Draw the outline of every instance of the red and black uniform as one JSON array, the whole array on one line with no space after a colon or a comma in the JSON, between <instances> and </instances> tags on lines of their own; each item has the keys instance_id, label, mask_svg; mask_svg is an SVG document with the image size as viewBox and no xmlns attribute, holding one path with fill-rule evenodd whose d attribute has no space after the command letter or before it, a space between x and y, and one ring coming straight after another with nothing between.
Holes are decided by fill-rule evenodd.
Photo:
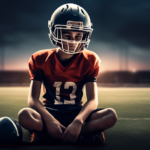
<instances>
[{"instance_id":1,"label":"red and black uniform","mask_svg":"<svg viewBox=\"0 0 150 150\"><path fill-rule=\"evenodd\" d=\"M95 53L88 50L84 50L76 56L76 58L71 61L66 67L63 66L57 58L56 53L56 49L50 49L46 50L42 50L37 52L32 55L29 61L29 69L30 79L33 80L37 80L43 82L43 87L44 93L43 97L45 98L43 101L43 105L67 104L69 104L82 105L82 100L83 92L82 90L85 83L88 82L95 82L100 69L100 62L101 62L99 58Z\"/></svg>"}]
</instances>

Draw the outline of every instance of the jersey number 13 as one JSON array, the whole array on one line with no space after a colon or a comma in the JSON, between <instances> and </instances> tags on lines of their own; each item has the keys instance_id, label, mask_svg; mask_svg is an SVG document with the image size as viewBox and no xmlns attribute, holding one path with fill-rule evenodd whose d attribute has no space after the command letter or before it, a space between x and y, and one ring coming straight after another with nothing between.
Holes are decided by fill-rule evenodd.
<instances>
[{"instance_id":1,"label":"jersey number 13","mask_svg":"<svg viewBox=\"0 0 150 150\"><path fill-rule=\"evenodd\" d=\"M63 82L55 82L53 86L56 87L56 96L57 100L55 100L55 104L75 104L75 100L74 100L76 97L75 93L77 89L77 85L73 82L66 82L64 85L64 89L69 89L69 87L73 87L72 93L70 95L70 100L65 100L64 98L64 103L60 101L60 90L62 83Z\"/></svg>"}]
</instances>

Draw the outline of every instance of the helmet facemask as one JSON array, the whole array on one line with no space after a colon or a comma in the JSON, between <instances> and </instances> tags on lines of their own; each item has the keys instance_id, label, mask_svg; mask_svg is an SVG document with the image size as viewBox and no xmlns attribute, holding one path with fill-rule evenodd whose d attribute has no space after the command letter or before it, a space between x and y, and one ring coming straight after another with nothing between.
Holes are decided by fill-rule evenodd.
<instances>
[{"instance_id":1,"label":"helmet facemask","mask_svg":"<svg viewBox=\"0 0 150 150\"><path fill-rule=\"evenodd\" d=\"M60 49L64 52L68 54L73 54L80 53L83 49L88 47L90 41L90 37L93 29L92 28L84 27L82 22L73 21L69 21L68 20L67 25L58 25L58 24L52 27L50 21L49 22L49 26L50 32L49 36L52 43L56 46L60 47ZM72 31L77 32L81 32L82 34L82 38L80 39L74 40L66 38L63 37L64 32L68 32Z\"/></svg>"}]
</instances>

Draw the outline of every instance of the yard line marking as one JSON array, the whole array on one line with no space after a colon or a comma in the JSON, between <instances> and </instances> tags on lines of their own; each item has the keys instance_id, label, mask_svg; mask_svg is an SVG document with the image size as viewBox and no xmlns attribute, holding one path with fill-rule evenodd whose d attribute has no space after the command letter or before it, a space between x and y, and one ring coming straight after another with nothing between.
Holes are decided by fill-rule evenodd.
<instances>
[{"instance_id":1,"label":"yard line marking","mask_svg":"<svg viewBox=\"0 0 150 150\"><path fill-rule=\"evenodd\" d=\"M118 118L118 120L150 120L150 118Z\"/></svg>"},{"instance_id":2,"label":"yard line marking","mask_svg":"<svg viewBox=\"0 0 150 150\"><path fill-rule=\"evenodd\" d=\"M116 99L121 100L119 99L124 100L128 100L128 97L124 98L98 98L101 100L105 100L103 99L108 100L106 99L111 100L118 100ZM144 100L142 99L146 100L149 100L150 98L148 97L149 98L140 97L138 98L130 98L130 100L133 99L133 100L137 100L141 99Z\"/></svg>"}]
</instances>

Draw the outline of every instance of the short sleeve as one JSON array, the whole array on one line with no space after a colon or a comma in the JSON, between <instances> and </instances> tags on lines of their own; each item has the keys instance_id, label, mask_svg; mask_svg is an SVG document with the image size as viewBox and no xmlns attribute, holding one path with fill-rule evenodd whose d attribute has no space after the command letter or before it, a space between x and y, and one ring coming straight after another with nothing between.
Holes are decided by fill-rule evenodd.
<instances>
[{"instance_id":1,"label":"short sleeve","mask_svg":"<svg viewBox=\"0 0 150 150\"><path fill-rule=\"evenodd\" d=\"M29 70L30 80L34 80L41 81L41 83L43 79L42 76L42 72L40 68L38 66L37 68L36 62L33 57L33 55L32 55L29 60L28 64Z\"/></svg>"},{"instance_id":2,"label":"short sleeve","mask_svg":"<svg viewBox=\"0 0 150 150\"><path fill-rule=\"evenodd\" d=\"M100 70L100 61L99 59L95 66L90 68L84 80L85 84L87 82L96 82L97 80L96 79L99 74Z\"/></svg>"}]
</instances>

